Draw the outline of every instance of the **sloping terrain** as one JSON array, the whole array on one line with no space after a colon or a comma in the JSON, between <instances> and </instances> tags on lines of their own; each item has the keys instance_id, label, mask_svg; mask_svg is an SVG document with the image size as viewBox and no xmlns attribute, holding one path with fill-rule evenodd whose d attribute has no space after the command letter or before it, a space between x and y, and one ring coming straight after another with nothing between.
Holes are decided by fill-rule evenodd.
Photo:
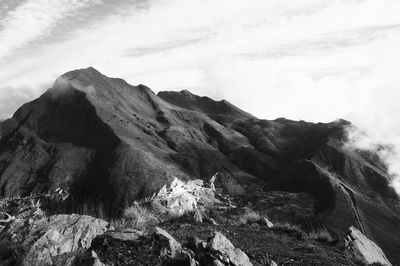
<instances>
[{"instance_id":1,"label":"sloping terrain","mask_svg":"<svg viewBox=\"0 0 400 266\"><path fill-rule=\"evenodd\" d=\"M176 177L183 179L200 178L207 181L218 171L250 190L256 187L265 191L279 190L310 193L315 199L315 212L308 222L317 225L322 224L344 232L350 225L355 225L383 248L392 261L400 263L400 216L399 197L389 185L389 177L383 164L370 153L350 149L345 146L347 121L337 121L326 124L291 121L283 118L270 121L258 119L225 101L215 101L209 98L196 96L187 91L154 93L144 85L133 86L120 79L106 77L92 68L70 71L57 79L52 87L37 99L24 105L9 119L0 124L0 196L5 197L41 193L61 187L72 195L75 202L101 202L116 214L127 204L141 198L150 196Z\"/></svg>"}]
</instances>

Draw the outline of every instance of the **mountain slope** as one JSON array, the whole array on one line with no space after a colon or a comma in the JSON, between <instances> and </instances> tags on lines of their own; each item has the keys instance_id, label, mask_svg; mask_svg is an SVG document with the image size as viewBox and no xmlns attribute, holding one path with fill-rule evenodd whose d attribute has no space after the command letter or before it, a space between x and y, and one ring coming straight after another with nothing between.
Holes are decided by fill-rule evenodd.
<instances>
[{"instance_id":1,"label":"mountain slope","mask_svg":"<svg viewBox=\"0 0 400 266\"><path fill-rule=\"evenodd\" d=\"M309 218L312 223L321 223L343 230L355 224L387 251L390 258L399 261L400 217L399 198L389 185L389 177L384 166L370 154L350 149L345 145L347 121L317 124L279 119L271 121L258 119L225 101L215 101L209 98L197 96L187 91L154 93L144 85L133 86L120 79L106 77L93 68L70 71L57 79L52 87L37 99L24 105L9 119L0 124L0 196L5 197L45 192L61 187L70 192L77 202L92 201L105 203L116 213L126 204L138 199L152 195L175 176L185 179L201 178L207 180L216 172L222 172L231 182L238 183L250 191L254 186L267 190L280 190L311 193L316 199L314 216Z\"/></svg>"}]
</instances>

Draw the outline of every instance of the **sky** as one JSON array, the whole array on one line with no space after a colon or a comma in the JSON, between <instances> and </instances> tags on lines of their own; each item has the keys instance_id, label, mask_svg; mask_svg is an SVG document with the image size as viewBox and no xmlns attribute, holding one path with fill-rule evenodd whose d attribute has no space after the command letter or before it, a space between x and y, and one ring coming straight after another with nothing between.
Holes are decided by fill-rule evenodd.
<instances>
[{"instance_id":1,"label":"sky","mask_svg":"<svg viewBox=\"0 0 400 266\"><path fill-rule=\"evenodd\" d=\"M400 150L400 103L400 6L400 1L394 0L109 0L0 0L0 119L9 118L21 104L38 96L49 88L57 77L70 70L91 66L108 76L123 78L133 85L145 84L154 91L187 89L196 94L208 96L218 100L225 99L260 118L271 119L280 117L317 122L327 122L340 118L352 121L363 133L354 134L354 144L364 148L376 149L382 142L393 146L383 154L393 174L400 176L399 158ZM400 192L400 180L396 185Z\"/></svg>"}]
</instances>

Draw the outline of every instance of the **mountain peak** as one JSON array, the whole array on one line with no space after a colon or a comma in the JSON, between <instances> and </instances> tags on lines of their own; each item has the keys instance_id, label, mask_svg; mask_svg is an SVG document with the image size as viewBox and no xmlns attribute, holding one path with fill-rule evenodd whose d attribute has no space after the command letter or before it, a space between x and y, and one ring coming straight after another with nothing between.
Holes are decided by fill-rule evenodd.
<instances>
[{"instance_id":1,"label":"mountain peak","mask_svg":"<svg viewBox=\"0 0 400 266\"><path fill-rule=\"evenodd\" d=\"M53 87L37 99L22 106L13 117L0 124L0 196L26 195L40 193L61 188L70 191L76 203L93 202L105 203L116 212L125 205L152 195L171 181L172 177L180 177L186 180L200 178L208 180L217 172L222 172L228 190L235 194L248 188L247 193L268 190L310 193L315 201L315 206L309 206L312 214L304 220L337 227L341 231L348 229L349 224L355 224L373 236L381 236L377 242L393 257L398 256L399 221L397 207L398 197L390 186L387 172L371 156L343 147L342 121L328 124L278 119L271 121L258 119L224 100L216 101L208 97L198 96L187 90L153 93L144 85L133 86L121 79L107 77L91 67L68 72L57 79Z\"/></svg>"}]
</instances>

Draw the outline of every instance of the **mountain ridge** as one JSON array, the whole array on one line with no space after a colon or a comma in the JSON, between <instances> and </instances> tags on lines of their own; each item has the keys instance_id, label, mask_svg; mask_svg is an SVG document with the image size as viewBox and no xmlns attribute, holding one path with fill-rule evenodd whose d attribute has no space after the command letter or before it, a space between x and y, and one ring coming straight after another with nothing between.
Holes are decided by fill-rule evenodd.
<instances>
[{"instance_id":1,"label":"mountain ridge","mask_svg":"<svg viewBox=\"0 0 400 266\"><path fill-rule=\"evenodd\" d=\"M119 213L122 207L138 199L152 195L175 177L187 180L198 178L206 181L217 172L223 173L230 182L240 184L250 193L255 186L266 191L279 190L310 193L316 198L315 214L311 222L326 224L343 230L353 224L358 225L371 238L376 240L388 253L391 258L400 259L395 251L400 247L397 241L400 235L392 232L400 231L400 214L399 197L389 185L389 176L384 166L369 155L346 147L348 121L340 120L329 123L312 123L285 119L267 120L258 119L226 101L215 101L210 98L197 96L187 91L154 93L151 89L143 85L133 86L121 79L107 77L93 68L69 71L56 80L51 88L35 100L21 106L12 117L0 123L0 196L4 197L34 193L41 193L61 187L71 193L76 201L102 201L112 210Z\"/></svg>"}]
</instances>

